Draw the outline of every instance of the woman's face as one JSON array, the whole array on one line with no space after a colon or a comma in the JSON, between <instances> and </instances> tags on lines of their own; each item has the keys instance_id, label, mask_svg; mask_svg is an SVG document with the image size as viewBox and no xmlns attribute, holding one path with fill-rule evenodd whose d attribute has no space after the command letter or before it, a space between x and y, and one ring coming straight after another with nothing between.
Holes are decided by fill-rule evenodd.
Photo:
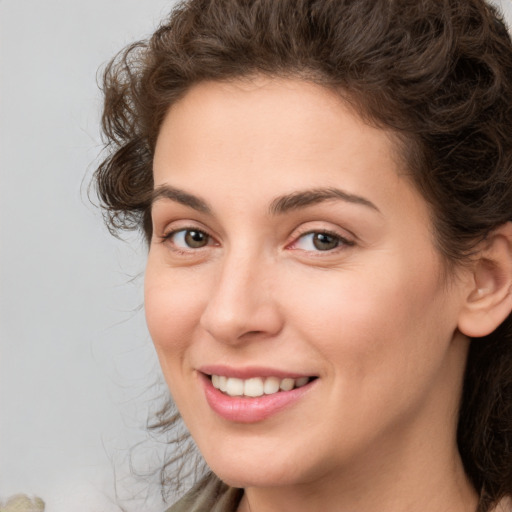
<instances>
[{"instance_id":1,"label":"woman's face","mask_svg":"<svg viewBox=\"0 0 512 512\"><path fill-rule=\"evenodd\" d=\"M430 457L440 442L452 447L467 340L457 332L458 317L466 293L463 276L448 282L443 278L441 258L435 248L427 205L408 180L389 133L367 125L333 93L303 81L263 79L249 82L199 84L170 109L159 134L154 161L155 196L152 211L154 230L146 271L145 298L147 321L166 380L179 410L210 467L228 483L241 486L305 483L361 468L381 467L388 460Z\"/></svg>"}]
</instances>

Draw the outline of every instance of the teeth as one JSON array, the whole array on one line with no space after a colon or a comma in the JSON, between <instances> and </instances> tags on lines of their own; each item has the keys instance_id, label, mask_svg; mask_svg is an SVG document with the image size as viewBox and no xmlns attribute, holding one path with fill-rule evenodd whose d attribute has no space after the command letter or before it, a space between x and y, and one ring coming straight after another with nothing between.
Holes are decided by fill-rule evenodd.
<instances>
[{"instance_id":1,"label":"teeth","mask_svg":"<svg viewBox=\"0 0 512 512\"><path fill-rule=\"evenodd\" d=\"M231 396L236 396L259 397L263 395L267 395L276 393L280 391L289 391L295 388L301 387L307 384L311 379L307 377L303 377L296 379L289 378L279 379L276 377L268 377L266 378L256 377L244 380L237 378L215 375L211 375L212 385L217 389Z\"/></svg>"},{"instance_id":2,"label":"teeth","mask_svg":"<svg viewBox=\"0 0 512 512\"><path fill-rule=\"evenodd\" d=\"M244 382L242 379L234 378L228 378L227 380L226 389L226 393L230 396L242 396L244 393Z\"/></svg>"},{"instance_id":3,"label":"teeth","mask_svg":"<svg viewBox=\"0 0 512 512\"><path fill-rule=\"evenodd\" d=\"M280 389L284 391L289 391L293 389L295 385L295 380L290 378L286 378L282 380L280 384Z\"/></svg>"},{"instance_id":4,"label":"teeth","mask_svg":"<svg viewBox=\"0 0 512 512\"><path fill-rule=\"evenodd\" d=\"M274 377L269 377L265 379L264 388L264 393L267 394L271 394L276 393L279 391L280 385L280 381L278 378Z\"/></svg>"},{"instance_id":5,"label":"teeth","mask_svg":"<svg viewBox=\"0 0 512 512\"><path fill-rule=\"evenodd\" d=\"M301 377L303 378L296 379L295 384L296 387L301 387L305 385L309 382L309 378L307 377Z\"/></svg>"},{"instance_id":6,"label":"teeth","mask_svg":"<svg viewBox=\"0 0 512 512\"><path fill-rule=\"evenodd\" d=\"M252 378L244 381L244 395L246 396L255 397L262 396L264 392L263 385L263 380L260 378Z\"/></svg>"}]
</instances>

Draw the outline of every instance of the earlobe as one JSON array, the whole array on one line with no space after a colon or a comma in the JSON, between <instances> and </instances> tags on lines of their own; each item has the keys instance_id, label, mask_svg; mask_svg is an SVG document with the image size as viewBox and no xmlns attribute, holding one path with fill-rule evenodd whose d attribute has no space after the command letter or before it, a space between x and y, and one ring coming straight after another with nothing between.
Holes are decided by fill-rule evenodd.
<instances>
[{"instance_id":1,"label":"earlobe","mask_svg":"<svg viewBox=\"0 0 512 512\"><path fill-rule=\"evenodd\" d=\"M472 273L473 277L473 284L468 294L463 308L460 314L458 326L461 332L470 337L481 337L490 334L505 320L512 310L512 222L507 222L490 233L488 237L484 240L475 260Z\"/></svg>"}]
</instances>

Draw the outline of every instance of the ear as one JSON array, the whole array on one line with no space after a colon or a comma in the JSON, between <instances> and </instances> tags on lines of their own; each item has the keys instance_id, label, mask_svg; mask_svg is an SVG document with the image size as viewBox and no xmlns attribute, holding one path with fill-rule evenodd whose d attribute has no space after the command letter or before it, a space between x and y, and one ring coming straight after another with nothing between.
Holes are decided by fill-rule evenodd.
<instances>
[{"instance_id":1,"label":"ear","mask_svg":"<svg viewBox=\"0 0 512 512\"><path fill-rule=\"evenodd\" d=\"M481 337L490 334L505 320L512 310L512 222L507 222L491 232L483 242L475 260L472 272L473 280L463 308L460 313L458 327L461 332L470 337Z\"/></svg>"}]
</instances>

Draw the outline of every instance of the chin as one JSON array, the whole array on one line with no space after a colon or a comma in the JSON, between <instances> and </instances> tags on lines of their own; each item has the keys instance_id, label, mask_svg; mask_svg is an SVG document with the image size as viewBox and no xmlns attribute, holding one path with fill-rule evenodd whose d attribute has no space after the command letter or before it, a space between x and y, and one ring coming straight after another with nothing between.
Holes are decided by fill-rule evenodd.
<instances>
[{"instance_id":1,"label":"chin","mask_svg":"<svg viewBox=\"0 0 512 512\"><path fill-rule=\"evenodd\" d=\"M286 460L280 460L278 456L266 456L262 457L260 452L260 457L251 457L245 452L237 452L241 454L227 454L221 457L208 457L206 460L211 470L225 483L233 487L243 488L252 487L265 487L286 486L295 484L307 480L302 473L305 468L301 467L300 462L292 458L285 457Z\"/></svg>"},{"instance_id":2,"label":"chin","mask_svg":"<svg viewBox=\"0 0 512 512\"><path fill-rule=\"evenodd\" d=\"M219 468L213 471L221 480L231 487L244 488L254 487L265 488L283 486L287 486L300 483L300 479L296 475L290 474L289 470L283 470L273 467L261 467L250 470L246 467L237 466L232 468Z\"/></svg>"}]
</instances>

